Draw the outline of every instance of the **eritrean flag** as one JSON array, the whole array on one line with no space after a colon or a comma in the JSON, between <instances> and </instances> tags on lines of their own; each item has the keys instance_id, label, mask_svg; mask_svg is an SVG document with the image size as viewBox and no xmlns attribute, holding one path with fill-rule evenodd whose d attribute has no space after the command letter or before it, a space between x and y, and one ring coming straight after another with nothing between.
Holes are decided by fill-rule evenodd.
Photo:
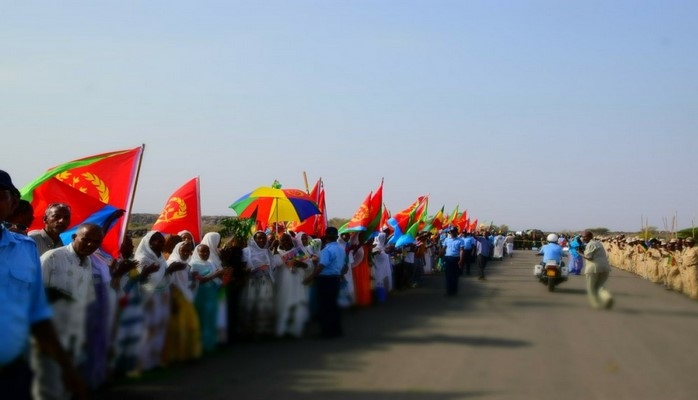
<instances>
[{"instance_id":1,"label":"eritrean flag","mask_svg":"<svg viewBox=\"0 0 698 400\"><path fill-rule=\"evenodd\" d=\"M343 233L345 232L364 231L366 230L369 222L370 216L370 204L372 195L371 191L366 197L362 203L359 208L352 217L345 225L341 227L340 231Z\"/></svg>"},{"instance_id":2,"label":"eritrean flag","mask_svg":"<svg viewBox=\"0 0 698 400\"><path fill-rule=\"evenodd\" d=\"M427 224L424 228L424 231L435 232L443 228L443 224L445 219L444 212L444 205L437 213Z\"/></svg>"},{"instance_id":3,"label":"eritrean flag","mask_svg":"<svg viewBox=\"0 0 698 400\"><path fill-rule=\"evenodd\" d=\"M383 180L375 193L370 192L360 206L348 223L340 228L340 232L360 232L359 238L361 242L364 242L377 234L380 229L381 220L383 213L383 204L382 200L383 196Z\"/></svg>"},{"instance_id":4,"label":"eritrean flag","mask_svg":"<svg viewBox=\"0 0 698 400\"><path fill-rule=\"evenodd\" d=\"M407 230L407 231L398 238L395 244L396 248L414 243L419 232L419 226L422 221L417 221L411 225Z\"/></svg>"},{"instance_id":5,"label":"eritrean flag","mask_svg":"<svg viewBox=\"0 0 698 400\"><path fill-rule=\"evenodd\" d=\"M326 209L324 185L320 177L309 194L312 199L316 201L320 214L311 216L299 223L290 221L288 229L296 232L303 232L313 237L322 237L328 225Z\"/></svg>"},{"instance_id":6,"label":"eritrean flag","mask_svg":"<svg viewBox=\"0 0 698 400\"><path fill-rule=\"evenodd\" d=\"M460 216L456 224L460 232L466 231L468 227L467 223L469 219L467 215L467 210L460 215Z\"/></svg>"},{"instance_id":7,"label":"eritrean flag","mask_svg":"<svg viewBox=\"0 0 698 400\"><path fill-rule=\"evenodd\" d=\"M383 180L382 179L379 187L371 196L369 207L369 214L368 223L365 231L360 232L360 241L364 242L378 235L380 231L384 208L383 201Z\"/></svg>"},{"instance_id":8,"label":"eritrean flag","mask_svg":"<svg viewBox=\"0 0 698 400\"><path fill-rule=\"evenodd\" d=\"M399 238L409 230L416 223L418 223L416 229L420 228L419 223L424 223L424 218L426 214L428 202L428 195L418 197L410 206L396 214L386 222L393 228L394 232L388 243L395 244Z\"/></svg>"},{"instance_id":9,"label":"eritrean flag","mask_svg":"<svg viewBox=\"0 0 698 400\"><path fill-rule=\"evenodd\" d=\"M71 226L62 236L64 243L69 243L76 227L85 222L96 223L108 231L102 243L102 249L116 257L127 226L127 219L119 218L124 214L129 216L144 146L132 149L117 151L95 155L71 161L52 168L21 189L22 198L30 202L34 209L34 222L30 229L42 229L44 212L49 204L56 203L65 203L71 207Z\"/></svg>"},{"instance_id":10,"label":"eritrean flag","mask_svg":"<svg viewBox=\"0 0 698 400\"><path fill-rule=\"evenodd\" d=\"M178 189L170 196L158 218L151 229L166 234L176 234L184 229L191 232L194 239L197 244L201 239L201 221L200 202L199 177L194 177L188 181Z\"/></svg>"}]
</instances>

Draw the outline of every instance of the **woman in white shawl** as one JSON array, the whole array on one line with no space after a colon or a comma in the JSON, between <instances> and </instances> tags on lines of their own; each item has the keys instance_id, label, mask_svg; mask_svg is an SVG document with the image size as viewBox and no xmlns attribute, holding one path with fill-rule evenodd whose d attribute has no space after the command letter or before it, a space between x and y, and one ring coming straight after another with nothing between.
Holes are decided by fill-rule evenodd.
<instances>
[{"instance_id":1,"label":"woman in white shawl","mask_svg":"<svg viewBox=\"0 0 698 400\"><path fill-rule=\"evenodd\" d=\"M354 280L352 271L354 267L358 266L362 260L364 254L362 246L360 246L359 241L358 232L350 232L347 243L347 233L343 233L338 241L347 251L349 269L347 269L347 273L343 275L342 282L340 283L339 306L344 308L348 308L354 305L356 301L355 296Z\"/></svg>"},{"instance_id":2,"label":"woman in white shawl","mask_svg":"<svg viewBox=\"0 0 698 400\"><path fill-rule=\"evenodd\" d=\"M308 266L305 270L305 279L311 276L315 268L317 268L319 264L319 258L322 245L322 239L316 238L312 238L303 232L299 232L294 240L299 240L307 251L311 259L307 262ZM317 297L315 284L311 283L305 286L308 300L309 319L314 317L317 312Z\"/></svg>"},{"instance_id":3,"label":"woman in white shawl","mask_svg":"<svg viewBox=\"0 0 698 400\"><path fill-rule=\"evenodd\" d=\"M186 230L182 230L177 233L177 235L185 242L189 242L192 246L193 249L197 244L194 239L193 235L190 231Z\"/></svg>"},{"instance_id":4,"label":"woman in white shawl","mask_svg":"<svg viewBox=\"0 0 698 400\"><path fill-rule=\"evenodd\" d=\"M243 317L245 328L248 334L255 336L274 333L274 272L275 266L272 253L267 246L267 237L264 231L257 231L248 241L248 245L243 251L243 261L250 274L247 285L242 296Z\"/></svg>"},{"instance_id":5,"label":"woman in white shawl","mask_svg":"<svg viewBox=\"0 0 698 400\"><path fill-rule=\"evenodd\" d=\"M172 273L171 296L172 307L169 320L163 358L164 363L193 360L200 357L202 352L199 320L197 312L194 306L194 283L191 278L191 272L188 265L191 260L192 253L194 248L191 242L183 241L176 245L167 261L169 267L176 262L187 264L186 268Z\"/></svg>"},{"instance_id":6,"label":"woman in white shawl","mask_svg":"<svg viewBox=\"0 0 698 400\"><path fill-rule=\"evenodd\" d=\"M304 270L309 266L305 263L309 258L307 251L300 243L295 243L289 234L285 233L281 235L277 252L274 256L277 265L275 278L276 326L276 336L281 337L288 334L299 339L302 335L304 326L308 318L307 292L303 282L305 278Z\"/></svg>"},{"instance_id":7,"label":"woman in white shawl","mask_svg":"<svg viewBox=\"0 0 698 400\"><path fill-rule=\"evenodd\" d=\"M168 268L167 261L163 258L162 252L165 242L164 236L156 231L150 231L141 241L136 250L134 258L138 263L138 270L142 277L141 282L141 287L144 300L144 333L141 340L140 351L140 362L142 370L148 370L160 365L167 327L170 303L169 294L169 277L165 277ZM153 271L149 275L147 271Z\"/></svg>"},{"instance_id":8,"label":"woman in white shawl","mask_svg":"<svg viewBox=\"0 0 698 400\"><path fill-rule=\"evenodd\" d=\"M221 237L219 233L215 232L210 232L205 234L200 243L208 246L210 251L209 261L215 266L216 270L222 269L222 262L220 256L220 248ZM227 343L227 304L224 290L219 290L217 318L218 342L223 343Z\"/></svg>"},{"instance_id":9,"label":"woman in white shawl","mask_svg":"<svg viewBox=\"0 0 698 400\"><path fill-rule=\"evenodd\" d=\"M376 287L383 287L387 293L388 292L392 291L392 270L390 261L390 257L386 252L386 233L380 232L374 241L373 255L372 259L374 270L374 274Z\"/></svg>"},{"instance_id":10,"label":"woman in white shawl","mask_svg":"<svg viewBox=\"0 0 698 400\"><path fill-rule=\"evenodd\" d=\"M493 257L495 259L501 260L503 258L505 241L506 241L505 237L499 233L495 236L494 240L494 244Z\"/></svg>"},{"instance_id":11,"label":"woman in white shawl","mask_svg":"<svg viewBox=\"0 0 698 400\"><path fill-rule=\"evenodd\" d=\"M218 294L221 283L220 276L222 276L222 268L218 267L211 259L213 252L208 245L201 243L195 249L190 265L194 280L198 283L198 287L195 292L194 303L199 317L202 348L203 352L210 352L215 350L218 341L218 333L217 324L219 303L218 302Z\"/></svg>"},{"instance_id":12,"label":"woman in white shawl","mask_svg":"<svg viewBox=\"0 0 698 400\"><path fill-rule=\"evenodd\" d=\"M306 233L302 232L298 232L293 239L296 246L301 247L306 253L308 257L305 261L307 266L304 270L304 278L311 276L314 269L319 263L319 253L314 247L310 237Z\"/></svg>"}]
</instances>

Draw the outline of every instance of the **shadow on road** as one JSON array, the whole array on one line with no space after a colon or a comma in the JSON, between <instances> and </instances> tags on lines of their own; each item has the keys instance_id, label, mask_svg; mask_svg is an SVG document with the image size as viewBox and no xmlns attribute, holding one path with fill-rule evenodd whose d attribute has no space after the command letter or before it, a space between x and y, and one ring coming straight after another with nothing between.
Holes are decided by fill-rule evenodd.
<instances>
[{"instance_id":1,"label":"shadow on road","mask_svg":"<svg viewBox=\"0 0 698 400\"><path fill-rule=\"evenodd\" d=\"M406 400L427 398L437 400L475 398L487 395L480 392L425 392L418 380L408 383L409 390L363 390L349 382L340 382L339 373L349 371L353 374L366 374L367 364L391 361L380 359L382 350L392 346L437 344L511 348L529 346L529 342L493 336L468 336L436 334L425 329L426 321L433 318L446 317L451 313L463 314L468 311L472 298L483 295L489 289L468 279L461 279L459 296L446 299L442 275L424 277L421 287L396 293L383 304L345 312L343 316L345 336L335 340L326 340L309 337L297 340L275 339L258 342L236 342L192 365L183 365L146 373L140 380L121 382L93 398L108 400L143 399L237 399L347 399ZM380 387L380 376L361 378L372 380ZM310 327L309 332L317 332L317 327ZM385 370L386 376L390 376L391 370Z\"/></svg>"}]
</instances>

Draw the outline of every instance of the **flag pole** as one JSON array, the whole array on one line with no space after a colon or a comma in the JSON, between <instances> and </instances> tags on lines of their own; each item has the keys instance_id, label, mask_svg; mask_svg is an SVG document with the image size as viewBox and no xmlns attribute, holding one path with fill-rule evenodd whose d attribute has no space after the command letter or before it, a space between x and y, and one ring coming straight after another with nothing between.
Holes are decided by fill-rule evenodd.
<instances>
[{"instance_id":1,"label":"flag pole","mask_svg":"<svg viewBox=\"0 0 698 400\"><path fill-rule=\"evenodd\" d=\"M202 235L202 217L201 210L200 189L200 176L196 175L196 190L198 214L198 229L199 235ZM201 237L197 239L200 241Z\"/></svg>"},{"instance_id":2,"label":"flag pole","mask_svg":"<svg viewBox=\"0 0 698 400\"><path fill-rule=\"evenodd\" d=\"M305 183L306 193L309 194L310 194L308 182L307 175L305 171L303 171L304 185Z\"/></svg>"},{"instance_id":3,"label":"flag pole","mask_svg":"<svg viewBox=\"0 0 698 400\"><path fill-rule=\"evenodd\" d=\"M128 205L128 209L126 213L126 217L119 239L119 247L123 242L124 236L127 230L131 215L132 211L132 206L134 201L137 188L142 161L143 156L145 148L145 142L141 146L141 150L140 152L136 170L135 178L133 182L133 188L130 194L130 197Z\"/></svg>"}]
</instances>

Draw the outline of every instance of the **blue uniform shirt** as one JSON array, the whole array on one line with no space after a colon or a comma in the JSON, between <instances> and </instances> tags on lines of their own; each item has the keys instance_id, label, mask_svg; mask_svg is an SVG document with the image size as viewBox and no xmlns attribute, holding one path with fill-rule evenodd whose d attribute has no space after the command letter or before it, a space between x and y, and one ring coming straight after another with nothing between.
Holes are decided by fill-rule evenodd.
<instances>
[{"instance_id":1,"label":"blue uniform shirt","mask_svg":"<svg viewBox=\"0 0 698 400\"><path fill-rule=\"evenodd\" d=\"M464 248L464 243L462 238L458 237L454 238L453 237L449 237L444 240L443 246L445 249L444 255L448 257L460 257L460 250Z\"/></svg>"},{"instance_id":2,"label":"blue uniform shirt","mask_svg":"<svg viewBox=\"0 0 698 400\"><path fill-rule=\"evenodd\" d=\"M481 255L485 257L489 257L490 255L492 245L488 238L487 238L483 236L479 236L475 238L476 242L477 251L476 252L477 255Z\"/></svg>"},{"instance_id":3,"label":"blue uniform shirt","mask_svg":"<svg viewBox=\"0 0 698 400\"><path fill-rule=\"evenodd\" d=\"M319 264L320 264L324 267L319 274L321 276L331 276L340 275L343 268L346 262L347 255L343 247L337 242L330 242L322 250L320 254Z\"/></svg>"},{"instance_id":4,"label":"blue uniform shirt","mask_svg":"<svg viewBox=\"0 0 698 400\"><path fill-rule=\"evenodd\" d=\"M46 298L42 278L41 266L35 242L31 238L13 233L1 226L0 246L0 366L6 364L21 355L29 343L31 325L37 322L51 318L52 313Z\"/></svg>"},{"instance_id":5,"label":"blue uniform shirt","mask_svg":"<svg viewBox=\"0 0 698 400\"><path fill-rule=\"evenodd\" d=\"M542 246L538 254L544 255L542 261L545 262L550 260L554 260L561 264L563 253L562 247L556 243L549 243Z\"/></svg>"},{"instance_id":6,"label":"blue uniform shirt","mask_svg":"<svg viewBox=\"0 0 698 400\"><path fill-rule=\"evenodd\" d=\"M464 238L463 238L465 246L465 250L472 250L472 249L475 245L475 240L472 236L468 236Z\"/></svg>"}]
</instances>

